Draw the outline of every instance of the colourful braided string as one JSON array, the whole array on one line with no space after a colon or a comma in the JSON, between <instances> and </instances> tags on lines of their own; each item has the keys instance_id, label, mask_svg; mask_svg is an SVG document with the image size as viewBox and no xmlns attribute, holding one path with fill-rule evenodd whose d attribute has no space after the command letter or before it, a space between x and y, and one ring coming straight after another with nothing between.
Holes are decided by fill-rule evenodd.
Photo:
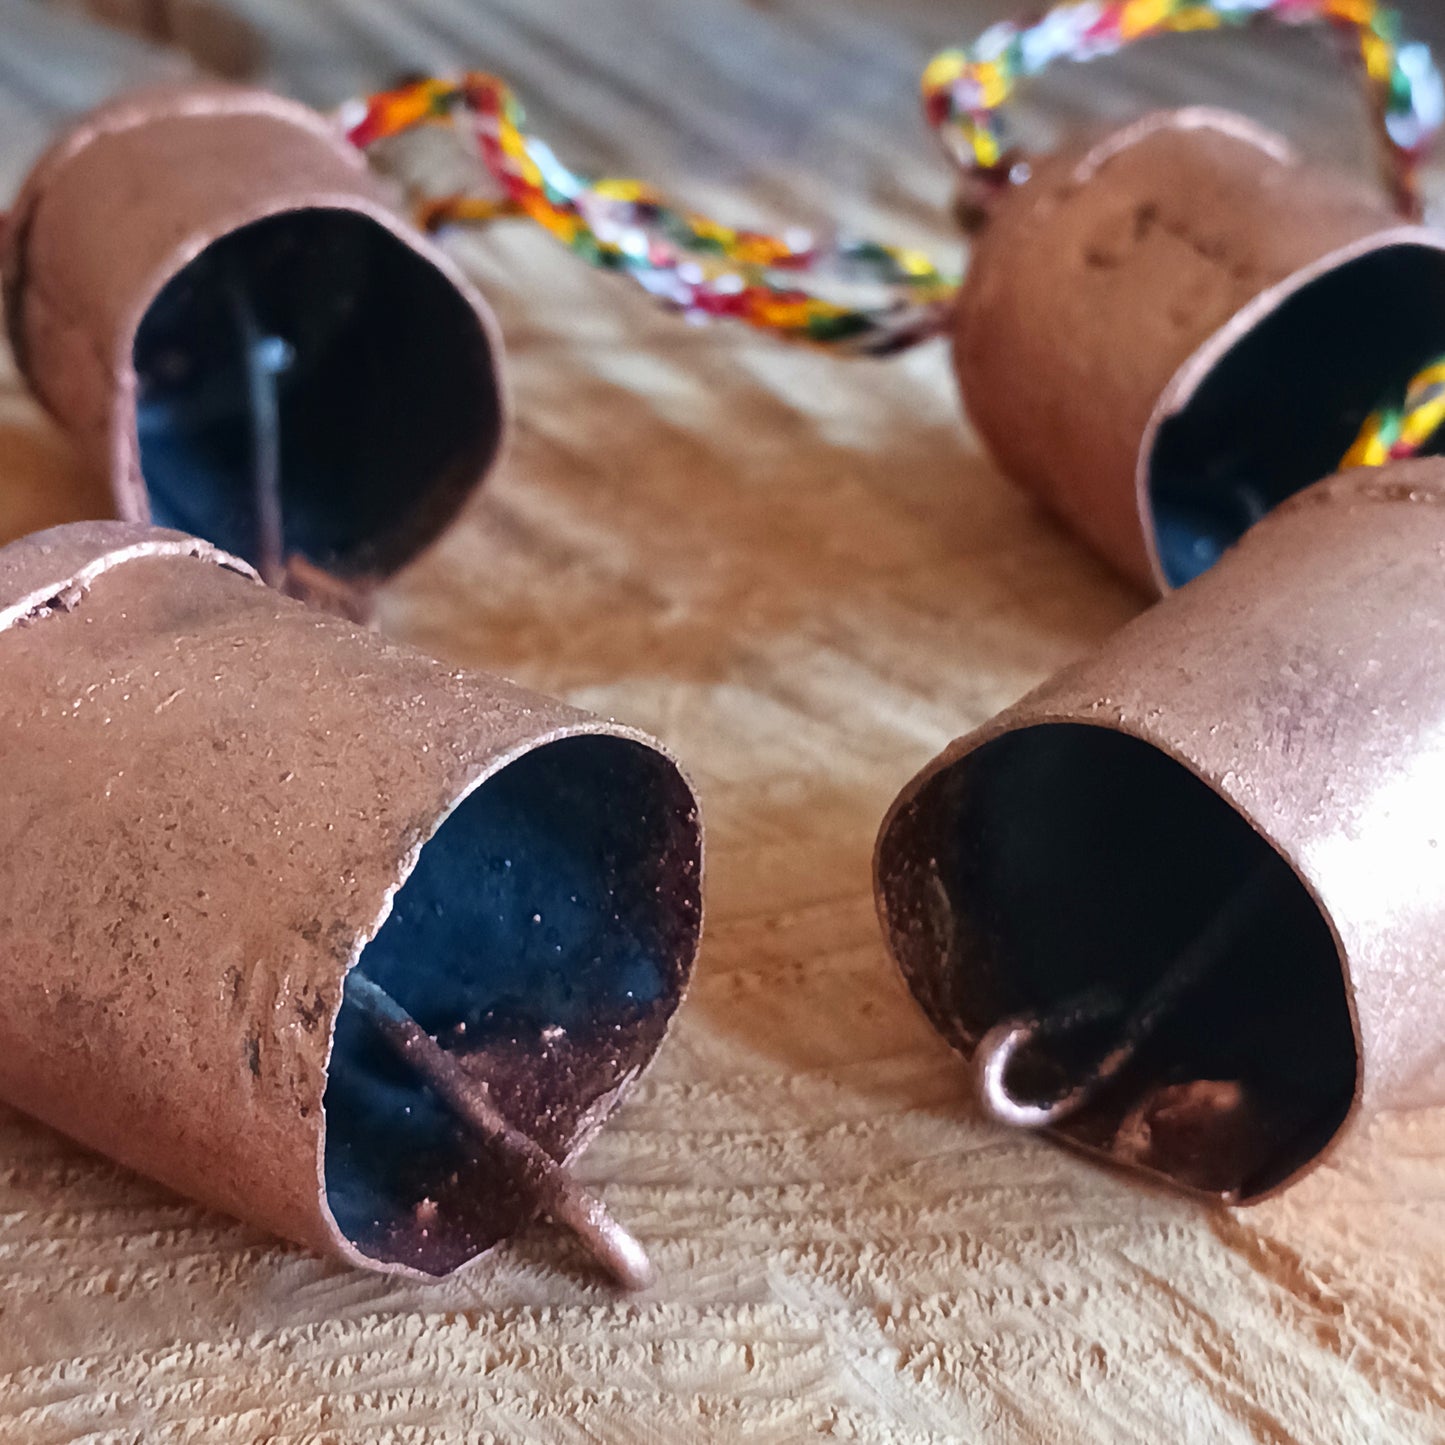
<instances>
[{"instance_id":1,"label":"colourful braided string","mask_svg":"<svg viewBox=\"0 0 1445 1445\"><path fill-rule=\"evenodd\" d=\"M968 48L944 50L929 63L921 80L925 114L968 179L973 194L964 196L974 214L981 214L1001 189L1028 174L1019 154L1007 144L999 113L1022 81L1040 74L1058 60L1085 61L1116 53L1131 42L1163 34L1240 27L1265 19L1284 25L1324 23L1347 36L1364 82L1382 147L1384 169L1393 200L1403 215L1419 218L1418 165L1445 120L1445 86L1425 44L1405 41L1399 15L1371 0L1065 0L1032 22L1002 22L991 27Z\"/></svg>"},{"instance_id":2,"label":"colourful braided string","mask_svg":"<svg viewBox=\"0 0 1445 1445\"><path fill-rule=\"evenodd\" d=\"M453 223L484 223L504 214L524 214L593 265L627 274L666 304L695 319L730 318L795 339L870 354L897 351L945 330L957 285L920 254L867 241L841 239L824 248L805 235L776 236L723 226L698 214L673 207L653 188L635 179L586 179L562 165L549 146L527 132L524 112L508 85L493 75L470 74L455 82L428 78L369 98L341 120L351 141L362 149L420 126L449 126L474 144L501 197L467 194L419 199L417 220L429 230ZM844 283L863 282L892 293L892 300L873 308L850 306L802 288L791 277L831 274Z\"/></svg>"},{"instance_id":3,"label":"colourful braided string","mask_svg":"<svg viewBox=\"0 0 1445 1445\"><path fill-rule=\"evenodd\" d=\"M1403 215L1417 220L1422 212L1417 170L1445 122L1445 85L1426 45L1405 40L1399 14L1371 0L1065 0L1032 22L1002 22L990 28L969 47L942 51L926 67L921 84L925 115L965 174L962 211L981 224L991 203L1011 184L1028 176L1025 159L1006 143L1000 113L1020 83L1061 60L1084 61L1115 53L1134 41L1164 34L1241 27L1266 18L1282 25L1325 23L1348 38L1365 85L1381 147L1385 177L1393 202ZM1341 466L1375 465L1419 453L1445 422L1445 361L1445 357L1424 368L1409 384L1402 401L1373 412Z\"/></svg>"},{"instance_id":4,"label":"colourful braided string","mask_svg":"<svg viewBox=\"0 0 1445 1445\"><path fill-rule=\"evenodd\" d=\"M1380 465L1420 454L1445 424L1445 358L1441 358L1423 369L1411 380L1399 404L1380 408L1367 419L1358 437L1342 460L1341 469Z\"/></svg>"},{"instance_id":5,"label":"colourful braided string","mask_svg":"<svg viewBox=\"0 0 1445 1445\"><path fill-rule=\"evenodd\" d=\"M854 239L822 246L806 235L777 236L725 226L678 207L642 181L618 178L586 179L562 165L548 145L528 132L522 107L509 87L495 75L469 74L456 81L426 78L354 103L341 112L346 135L362 149L419 127L447 127L471 143L490 177L490 192L418 197L417 221L429 231L454 223L483 224L504 215L526 215L591 264L628 274L648 292L693 319L731 318L787 337L864 354L887 354L928 339L947 327L956 284L918 253ZM1007 185L1028 175L1021 156L1005 144L1000 112L1020 84L1059 60L1083 61L1114 53L1133 41L1163 34L1239 27L1264 18L1286 25L1323 23L1348 36L1369 95L1392 199L1404 215L1419 216L1418 166L1445 122L1445 86L1426 46L1404 40L1399 15L1371 0L1066 0L1030 23L997 23L968 48L946 50L930 61L922 81L925 112L971 183L970 208L980 218ZM1419 452L1445 422L1444 357L1415 376L1400 402L1373 412L1341 465L1373 465ZM800 286L798 278L828 275L881 287L893 297L877 308L853 307Z\"/></svg>"}]
</instances>

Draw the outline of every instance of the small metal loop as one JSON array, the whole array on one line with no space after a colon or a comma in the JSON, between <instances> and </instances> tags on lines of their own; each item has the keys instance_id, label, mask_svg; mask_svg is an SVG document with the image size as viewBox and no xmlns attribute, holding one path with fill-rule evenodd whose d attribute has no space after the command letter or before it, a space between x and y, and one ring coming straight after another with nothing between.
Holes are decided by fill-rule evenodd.
<instances>
[{"instance_id":1,"label":"small metal loop","mask_svg":"<svg viewBox=\"0 0 1445 1445\"><path fill-rule=\"evenodd\" d=\"M955 193L953 209L954 217L966 236L974 237L987 226L998 198L1013 186L1021 184L1031 176L1032 168L1022 151L1016 148L1006 153L996 165L986 168L967 167L960 161L961 168Z\"/></svg>"},{"instance_id":2,"label":"small metal loop","mask_svg":"<svg viewBox=\"0 0 1445 1445\"><path fill-rule=\"evenodd\" d=\"M974 1058L981 1098L989 1113L1002 1124L1025 1129L1042 1129L1060 1121L1076 1110L1083 1101L1081 1097L1087 1086L1071 1091L1052 1103L1044 1104L1021 1101L1009 1091L1007 1077L1010 1066L1019 1050L1033 1042L1043 1021L1037 1016L1008 1018L987 1032L979 1044Z\"/></svg>"},{"instance_id":3,"label":"small metal loop","mask_svg":"<svg viewBox=\"0 0 1445 1445\"><path fill-rule=\"evenodd\" d=\"M1009 1068L1021 1050L1037 1042L1042 1034L1057 1036L1110 1019L1124 1018L1120 1003L1099 991L1089 991L1045 1015L1034 1013L1007 1018L983 1036L975 1055L981 1097L992 1116L1014 1127L1033 1129L1047 1128L1077 1112L1132 1059L1138 1045L1125 1020L1119 1043L1110 1048L1078 1083L1055 1100L1044 1103L1021 1100L1009 1090L1007 1077Z\"/></svg>"},{"instance_id":4,"label":"small metal loop","mask_svg":"<svg viewBox=\"0 0 1445 1445\"><path fill-rule=\"evenodd\" d=\"M1236 934L1256 916L1270 897L1273 868L1269 859L1259 863L1224 899L1193 941L1162 972L1154 983L1128 1012L1098 990L1087 992L1045 1014L1032 1013L1008 1017L984 1034L973 1056L983 1106L1000 1122L1024 1129L1044 1129L1076 1113L1129 1065L1143 1045L1189 992L1199 987L1220 956L1231 947ZM1020 1100L1008 1089L1007 1072L1018 1053L1045 1033L1056 1036L1112 1018L1115 1022L1115 1041L1072 1088L1055 1100L1043 1103Z\"/></svg>"}]
</instances>

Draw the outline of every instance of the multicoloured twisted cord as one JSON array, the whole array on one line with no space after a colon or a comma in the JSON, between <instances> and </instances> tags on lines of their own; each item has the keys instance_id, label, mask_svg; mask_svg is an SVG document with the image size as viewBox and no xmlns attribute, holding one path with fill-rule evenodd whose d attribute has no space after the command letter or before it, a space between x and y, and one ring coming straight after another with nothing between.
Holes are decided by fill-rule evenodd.
<instances>
[{"instance_id":1,"label":"multicoloured twisted cord","mask_svg":"<svg viewBox=\"0 0 1445 1445\"><path fill-rule=\"evenodd\" d=\"M548 145L527 132L524 112L510 88L496 76L470 73L457 82L428 78L369 98L340 117L349 139L362 149L420 126L448 126L472 141L501 195L463 194L419 200L417 220L429 230L454 222L484 223L504 214L525 214L593 265L626 273L663 302L694 319L731 318L799 340L867 354L882 354L906 348L945 329L957 285L917 252L846 238L824 247L802 232L779 236L723 226L700 215L671 206L656 190L640 181L617 178L588 180L562 165ZM853 307L799 286L791 277L826 273L848 282L862 281L893 293L892 300L873 308Z\"/></svg>"},{"instance_id":2,"label":"multicoloured twisted cord","mask_svg":"<svg viewBox=\"0 0 1445 1445\"><path fill-rule=\"evenodd\" d=\"M1358 437L1341 462L1341 470L1364 466L1377 466L1420 454L1445 424L1445 358L1441 358L1423 369L1411 380L1399 404L1379 408L1367 419Z\"/></svg>"},{"instance_id":3,"label":"multicoloured twisted cord","mask_svg":"<svg viewBox=\"0 0 1445 1445\"><path fill-rule=\"evenodd\" d=\"M1386 178L1395 204L1404 216L1419 217L1418 164L1445 121L1445 86L1425 44L1405 41L1399 14L1372 0L1065 0L1031 22L1000 22L987 30L969 47L942 51L927 65L921 82L925 114L970 182L969 211L981 215L998 192L1027 173L1019 153L1006 144L999 113L1021 81L1037 76L1058 60L1085 61L1116 53L1131 42L1162 34L1241 27L1266 18L1282 25L1325 24L1349 37L1365 84L1382 147Z\"/></svg>"},{"instance_id":4,"label":"multicoloured twisted cord","mask_svg":"<svg viewBox=\"0 0 1445 1445\"><path fill-rule=\"evenodd\" d=\"M946 329L956 285L919 253L846 238L824 247L803 233L771 234L728 227L671 204L642 181L618 178L586 179L562 165L548 145L528 132L522 107L508 85L496 76L472 72L458 81L425 78L344 107L340 119L350 140L362 149L420 127L447 127L471 142L491 179L491 191L417 198L417 221L429 231L454 223L484 224L503 215L526 215L593 265L626 273L653 295L693 319L731 318L787 337L863 354L881 355L907 348ZM1004 141L1000 112L1019 84L1061 59L1086 60L1116 52L1136 40L1164 34L1238 27L1266 18L1285 25L1323 23L1349 36L1368 90L1393 201L1404 215L1420 214L1417 168L1445 122L1445 86L1426 46L1404 40L1399 15L1372 0L1064 0L1035 21L995 24L970 47L943 51L925 69L922 86L926 115L973 184L969 208L977 215L1027 168ZM1412 378L1401 402L1373 412L1341 465L1373 465L1418 452L1445 423L1444 356ZM853 307L800 286L796 278L827 273L881 287L894 294L882 307Z\"/></svg>"},{"instance_id":5,"label":"multicoloured twisted cord","mask_svg":"<svg viewBox=\"0 0 1445 1445\"><path fill-rule=\"evenodd\" d=\"M961 212L981 224L991 204L1013 182L1026 178L1029 170L1020 153L1006 144L1000 113L1020 83L1060 60L1085 61L1116 53L1134 41L1165 34L1241 27L1266 18L1282 25L1325 24L1348 37L1365 83L1381 147L1386 182L1397 210L1413 220L1422 215L1417 169L1445 123L1445 85L1426 45L1405 40L1399 14L1372 0L1065 0L1031 22L1000 22L966 48L944 50L926 66L921 85L925 115L965 174ZM1445 423L1445 360L1430 363L1411 380L1401 401L1373 412L1340 465L1375 465L1419 453Z\"/></svg>"}]
</instances>

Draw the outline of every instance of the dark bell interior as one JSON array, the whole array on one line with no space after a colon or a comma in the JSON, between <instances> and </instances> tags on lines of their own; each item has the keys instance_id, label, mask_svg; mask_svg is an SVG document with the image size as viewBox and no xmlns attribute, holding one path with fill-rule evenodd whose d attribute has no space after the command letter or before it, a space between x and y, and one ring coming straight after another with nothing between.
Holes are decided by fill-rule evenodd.
<instances>
[{"instance_id":1,"label":"dark bell interior","mask_svg":"<svg viewBox=\"0 0 1445 1445\"><path fill-rule=\"evenodd\" d=\"M681 970L692 954L700 918L696 825L690 793L674 765L653 750L623 738L585 735L543 745L508 765L465 798L424 845L385 922L354 964L481 1079L502 1115L559 1159L575 1141L580 1122L655 1047L677 1002ZM325 1169L328 1202L341 1230L369 1256L443 1274L506 1234L530 1213L526 1201L509 1193L507 1160L491 1156L379 1037L356 1002L346 999L338 1015L324 1105L327 1123Z\"/></svg>"},{"instance_id":2,"label":"dark bell interior","mask_svg":"<svg viewBox=\"0 0 1445 1445\"><path fill-rule=\"evenodd\" d=\"M1179 763L1142 741L1110 729L1062 722L1019 729L991 740L934 777L885 837L880 858L895 944L912 970L934 977L932 1013L955 1042L968 1049L999 1022L1022 1014L1067 1020L1082 1000L1106 1002L1102 1017L1046 1035L1016 1059L1010 1089L1044 1101L1061 1096L1115 1047L1128 1017L1223 910L1231 910L1224 940L1195 984L1158 1018L1127 1067L1058 1130L1066 1137L1206 1193L1246 1200L1283 1181L1331 1140L1349 1112L1356 1087L1357 1053L1338 949L1330 926L1295 872L1225 800ZM1184 1117L1169 1100L1233 1099L1231 1108Z\"/></svg>"},{"instance_id":3,"label":"dark bell interior","mask_svg":"<svg viewBox=\"0 0 1445 1445\"><path fill-rule=\"evenodd\" d=\"M1291 494L1336 471L1372 411L1400 398L1418 370L1445 353L1445 252L1417 244L1396 244L1374 251L1324 273L1294 293L1223 355L1184 406L1159 429L1150 461L1150 494L1160 563L1169 585L1179 587L1204 571L1253 524ZM1443 435L1426 452L1431 455L1445 445Z\"/></svg>"},{"instance_id":4,"label":"dark bell interior","mask_svg":"<svg viewBox=\"0 0 1445 1445\"><path fill-rule=\"evenodd\" d=\"M310 209L256 221L219 238L171 279L145 312L134 337L139 455L154 522L198 535L258 565L261 548L257 488L257 418L268 405L256 388L268 388L274 410L284 556L296 553L337 576L385 575L438 533L491 462L499 442L501 417L491 344L475 311L442 272L373 218L343 209Z\"/></svg>"}]
</instances>

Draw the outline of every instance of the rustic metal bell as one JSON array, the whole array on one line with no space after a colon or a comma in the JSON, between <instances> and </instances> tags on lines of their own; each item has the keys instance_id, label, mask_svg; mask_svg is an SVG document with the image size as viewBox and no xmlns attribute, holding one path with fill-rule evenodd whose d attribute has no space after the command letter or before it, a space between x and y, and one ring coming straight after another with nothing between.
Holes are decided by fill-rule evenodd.
<instances>
[{"instance_id":1,"label":"rustic metal bell","mask_svg":"<svg viewBox=\"0 0 1445 1445\"><path fill-rule=\"evenodd\" d=\"M1124 574L1151 591L1166 592L1204 571L1257 519L1297 490L1335 471L1368 415L1445 349L1445 232L1400 222L1375 190L1301 162L1283 140L1242 117L1203 107L1150 115L1087 146L1030 162L1030 177L1002 193L974 244L957 312L954 358L965 409L998 462Z\"/></svg>"},{"instance_id":2,"label":"rustic metal bell","mask_svg":"<svg viewBox=\"0 0 1445 1445\"><path fill-rule=\"evenodd\" d=\"M446 527L495 461L504 427L500 342L488 307L449 259L402 217L360 154L320 114L266 92L199 84L129 94L86 116L58 138L26 179L11 214L2 252L6 318L20 369L37 396L110 482L118 515L193 532L261 567L271 581L294 557L304 577L317 569L366 587L411 559Z\"/></svg>"},{"instance_id":3,"label":"rustic metal bell","mask_svg":"<svg viewBox=\"0 0 1445 1445\"><path fill-rule=\"evenodd\" d=\"M314 1249L380 1270L442 1275L484 1250L540 1210L594 1238L611 1226L561 1175L654 1056L688 980L700 932L701 834L693 793L675 763L648 737L494 678L458 671L261 587L249 566L195 539L131 523L82 523L35 535L0 551L0 953L6 959L0 1025L0 1099L178 1191Z\"/></svg>"},{"instance_id":4,"label":"rustic metal bell","mask_svg":"<svg viewBox=\"0 0 1445 1445\"><path fill-rule=\"evenodd\" d=\"M935 1027L976 1065L979 1095L989 1112L1190 1191L1246 1203L1283 1187L1321 1159L1361 1110L1445 1103L1445 461L1429 459L1340 474L1282 503L1204 576L1127 625L1116 637L947 750L908 785L883 824L876 857L877 900L890 951Z\"/></svg>"}]
</instances>

